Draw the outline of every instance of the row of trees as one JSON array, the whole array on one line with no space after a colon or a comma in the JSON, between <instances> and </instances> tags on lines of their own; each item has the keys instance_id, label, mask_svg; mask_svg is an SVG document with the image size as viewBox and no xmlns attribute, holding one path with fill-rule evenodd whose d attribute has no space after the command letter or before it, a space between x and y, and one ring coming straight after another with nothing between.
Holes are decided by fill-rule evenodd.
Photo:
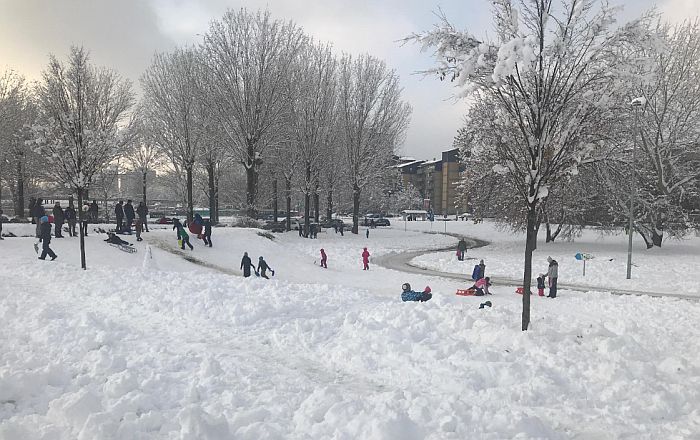
<instances>
[{"instance_id":1,"label":"row of trees","mask_svg":"<svg viewBox=\"0 0 700 440\"><path fill-rule=\"evenodd\" d=\"M477 215L502 217L513 227L527 231L523 284L526 293L530 291L532 254L536 247L540 225L545 224L550 241L559 233L576 233L577 227L593 220L610 225L619 224L628 215L630 190L636 190L635 228L650 245L660 245L664 230L677 235L685 229L688 208L698 204L700 169L700 38L698 22L673 26L661 23L658 17L650 13L621 27L614 26L617 10L598 0L495 0L492 5L496 39L489 41L454 28L445 17L434 30L408 38L434 51L440 64L429 72L454 82L471 102L465 125L456 140L465 159L467 171L462 187ZM523 295L522 330L529 328L529 294ZM635 136L639 151L636 155Z\"/></svg>"},{"instance_id":2,"label":"row of trees","mask_svg":"<svg viewBox=\"0 0 700 440\"><path fill-rule=\"evenodd\" d=\"M402 99L398 77L384 62L369 55L334 55L329 46L308 38L296 24L273 19L268 12L228 11L221 20L214 21L200 44L157 54L141 78L142 100L136 100L131 83L112 70L93 66L84 47L72 47L65 64L52 55L40 82L29 86L21 76L8 71L0 79L0 176L15 193L16 215L22 216L25 204L22 195L27 179L56 182L76 194L80 205L88 191L110 186L115 174L110 172L118 162L143 175L143 198L147 196L147 176L155 170L175 177L172 183L175 192L184 192L190 220L193 214L196 175L202 170L206 175L208 201L213 218L216 222L222 175L238 164L245 175L245 197L241 204L251 218L257 215L260 188L271 184L273 206L277 214L278 182L283 182L288 216L294 191L303 193L307 232L313 206L318 220L320 194L326 194L327 216L331 215L336 196L351 193L353 208L353 232L358 233L360 205L363 193L402 199L395 192L403 188L383 189L396 147L402 141L412 109Z\"/></svg>"}]
</instances>

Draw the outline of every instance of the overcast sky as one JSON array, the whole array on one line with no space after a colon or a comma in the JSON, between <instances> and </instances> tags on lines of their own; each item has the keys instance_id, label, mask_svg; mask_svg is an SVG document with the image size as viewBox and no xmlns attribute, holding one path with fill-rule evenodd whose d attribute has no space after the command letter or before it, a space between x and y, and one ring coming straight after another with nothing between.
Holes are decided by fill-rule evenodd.
<instances>
[{"instance_id":1,"label":"overcast sky","mask_svg":"<svg viewBox=\"0 0 700 440\"><path fill-rule=\"evenodd\" d=\"M442 150L449 149L465 112L465 103L450 100L454 91L449 84L413 74L417 71L431 66L430 54L421 54L416 46L402 46L396 41L412 33L428 29L436 20L434 12L441 8L451 21L482 36L490 32L490 1L486 0L352 0L23 0L0 0L0 71L10 67L31 79L37 79L47 62L49 52L64 58L71 44L83 45L89 49L95 63L113 68L137 84L140 75L148 65L154 52L169 50L179 44L199 41L212 19L218 19L227 8L269 9L275 17L294 20L315 38L332 43L339 52L361 53L366 52L381 58L400 75L405 97L413 107L413 115L402 153L424 159L437 157ZM700 15L700 0L609 0L625 7L619 21L627 21L655 5L672 21Z\"/></svg>"}]
</instances>

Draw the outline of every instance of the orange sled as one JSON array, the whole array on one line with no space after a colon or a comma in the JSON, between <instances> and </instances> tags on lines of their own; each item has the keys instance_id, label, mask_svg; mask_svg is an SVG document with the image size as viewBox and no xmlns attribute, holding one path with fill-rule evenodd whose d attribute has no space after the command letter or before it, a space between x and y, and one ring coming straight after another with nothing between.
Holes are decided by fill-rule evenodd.
<instances>
[{"instance_id":1,"label":"orange sled","mask_svg":"<svg viewBox=\"0 0 700 440\"><path fill-rule=\"evenodd\" d=\"M458 289L456 293L456 295L463 296L475 296L476 289L471 288L469 289Z\"/></svg>"}]
</instances>

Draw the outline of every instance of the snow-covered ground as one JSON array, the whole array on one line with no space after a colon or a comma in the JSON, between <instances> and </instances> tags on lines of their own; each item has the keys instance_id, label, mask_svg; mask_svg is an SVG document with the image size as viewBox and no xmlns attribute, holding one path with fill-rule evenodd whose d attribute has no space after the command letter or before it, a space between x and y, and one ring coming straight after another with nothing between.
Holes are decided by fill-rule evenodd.
<instances>
[{"instance_id":1,"label":"snow-covered ground","mask_svg":"<svg viewBox=\"0 0 700 440\"><path fill-rule=\"evenodd\" d=\"M365 245L374 256L404 249L436 248L454 244L455 238L407 231L399 224L393 229L372 229L370 237L321 233L318 240L305 240L290 232L270 240L249 229L215 228L211 250L194 241L195 251L177 251L173 230L154 229L131 255L104 244L96 233L87 238L89 271L80 270L76 239L52 240L58 261L36 261L31 238L8 238L0 243L0 439L481 439L683 439L700 438L700 359L697 353L699 303L685 300L563 291L557 300L533 298L531 331L520 332L520 298L509 289L495 287L491 308L477 308L486 298L455 297L458 282L391 271L372 265L370 272L361 271L360 253ZM276 272L274 279L240 278L239 263L244 250L255 260L262 254ZM436 297L427 303L401 303L400 284L407 281L418 289L429 283ZM329 270L318 268L318 251L323 246L329 255ZM493 244L503 243L521 255L514 238L504 236ZM460 228L480 236L471 226L448 223L448 233ZM5 231L28 234L28 226L5 225ZM497 266L486 257L488 272ZM537 257L547 258L541 247Z\"/></svg>"},{"instance_id":2,"label":"snow-covered ground","mask_svg":"<svg viewBox=\"0 0 700 440\"><path fill-rule=\"evenodd\" d=\"M582 236L571 242L557 240L553 243L545 243L543 232L533 257L533 278L542 273L547 273L547 257L551 256L559 262L559 283L605 289L700 296L700 237L691 234L682 240L667 240L661 248L646 249L642 240L636 236L633 245L633 258L632 279L626 279L628 237L621 233L604 235L595 230L585 230ZM412 264L417 266L445 272L465 274L471 276L473 268L481 259L485 260L487 276L521 280L523 274L524 244L524 234L514 234L500 230L491 223L474 224L470 222L447 222L448 232L458 233L490 241L490 245L467 252L466 261L458 261L454 251L424 254L413 259ZM575 259L578 252L592 254L594 258L586 262L586 275L583 277L583 262ZM422 229L429 230L431 225L422 222L409 222L409 227L418 230ZM445 224L441 223L434 226L442 231Z\"/></svg>"}]
</instances>

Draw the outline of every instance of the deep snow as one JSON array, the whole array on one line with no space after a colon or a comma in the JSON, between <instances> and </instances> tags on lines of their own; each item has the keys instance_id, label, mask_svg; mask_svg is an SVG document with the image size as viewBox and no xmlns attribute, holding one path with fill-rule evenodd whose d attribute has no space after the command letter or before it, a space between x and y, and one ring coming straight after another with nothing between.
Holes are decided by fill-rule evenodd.
<instances>
[{"instance_id":1,"label":"deep snow","mask_svg":"<svg viewBox=\"0 0 700 440\"><path fill-rule=\"evenodd\" d=\"M557 300L533 298L531 331L519 332L520 297L504 287L493 288L493 309L478 309L481 299L454 296L458 282L398 273L372 265L370 272L361 271L360 251L366 245L374 256L401 249L453 245L453 237L403 231L403 224L393 229L372 229L370 237L321 233L318 240L303 240L294 233L278 235L273 242L248 229L215 228L212 250L196 244L194 252L176 250L173 230L152 230L133 256L106 245L100 236L88 236L88 271L80 271L76 239L53 240L58 261L36 261L31 238L5 239L0 245L0 439L268 439L305 438L366 439L569 439L683 439L700 437L700 360L697 354L699 305L696 301L563 291ZM277 273L272 280L240 278L240 257L246 249L254 260L262 254ZM418 289L429 283L436 297L428 303L401 303L398 286L406 280ZM329 255L329 270L318 268L318 250L323 246ZM461 228L478 236L471 226L450 223L447 230ZM151 246L153 259L144 259L147 244Z\"/></svg>"}]
</instances>

